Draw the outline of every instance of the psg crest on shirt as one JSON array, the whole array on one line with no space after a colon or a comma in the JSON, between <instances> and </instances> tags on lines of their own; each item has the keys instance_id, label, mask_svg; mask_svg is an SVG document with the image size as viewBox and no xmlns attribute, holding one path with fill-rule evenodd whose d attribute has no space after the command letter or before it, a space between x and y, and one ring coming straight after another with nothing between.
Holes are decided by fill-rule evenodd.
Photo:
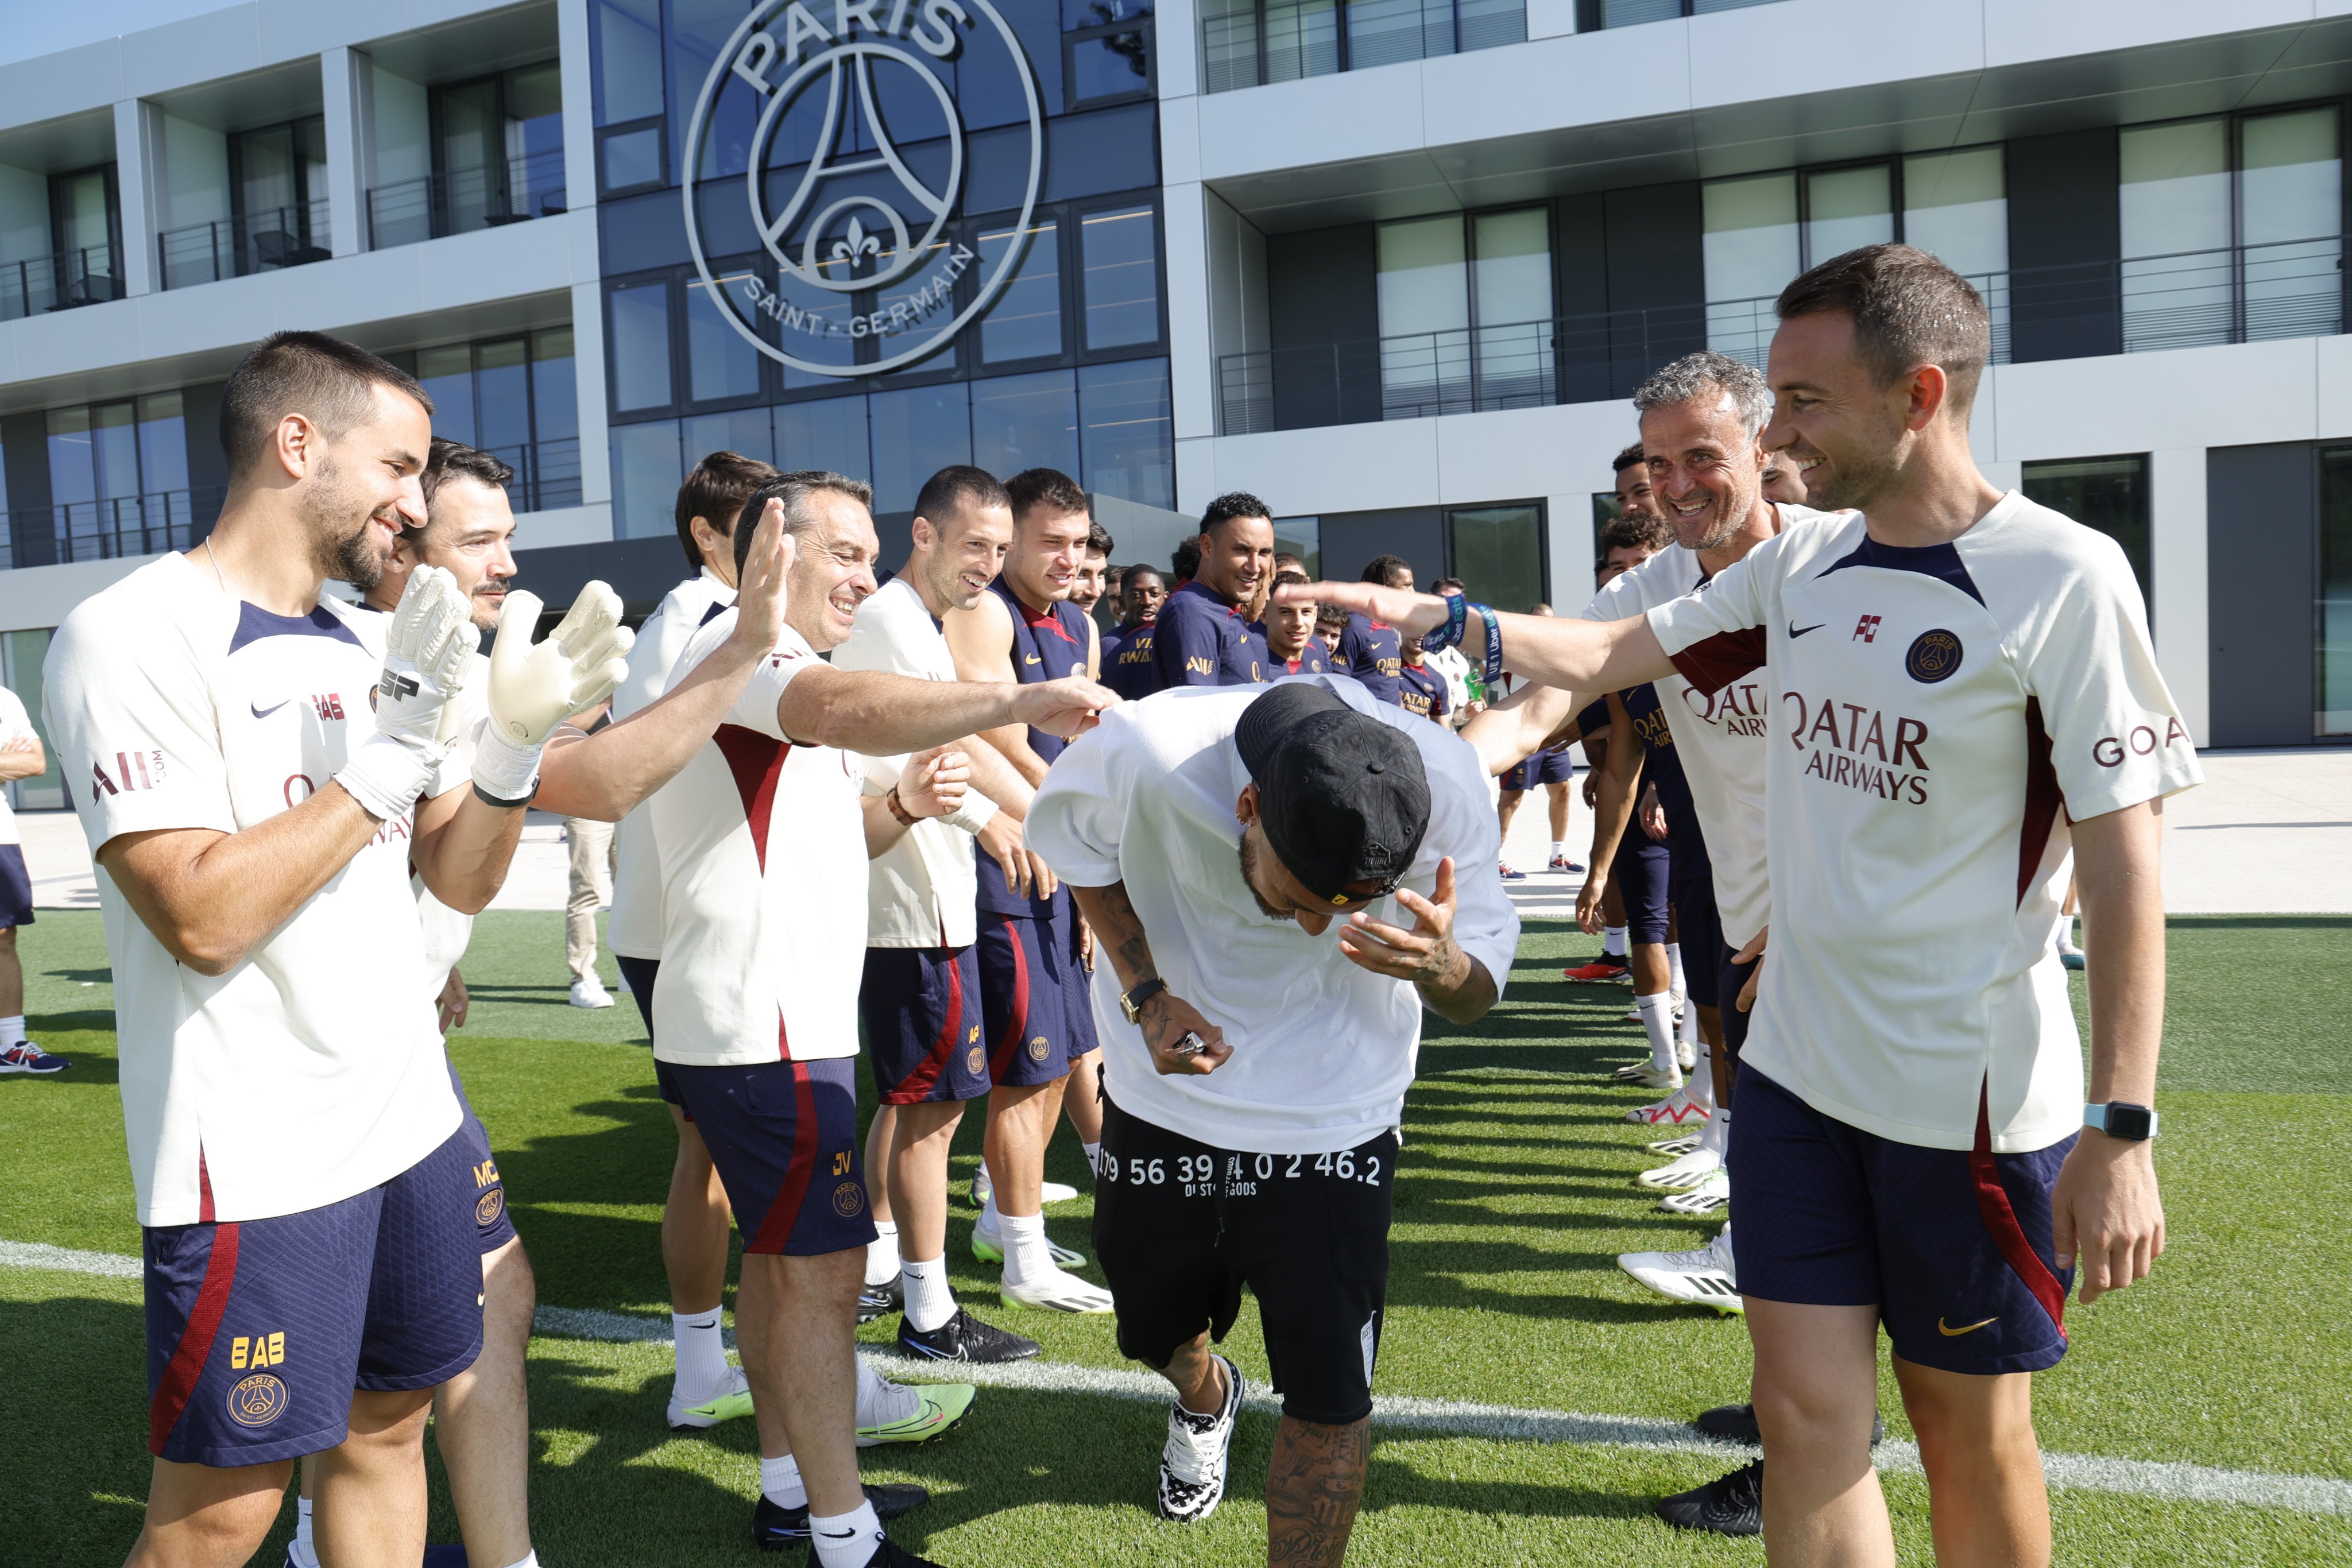
<instances>
[{"instance_id":1,"label":"psg crest on shirt","mask_svg":"<svg viewBox=\"0 0 2352 1568\"><path fill-rule=\"evenodd\" d=\"M1959 639L1948 630L1936 629L1920 633L1907 649L1905 664L1906 672L1915 680L1926 684L1936 684L1947 679L1958 671L1962 661L1963 648Z\"/></svg>"},{"instance_id":2,"label":"psg crest on shirt","mask_svg":"<svg viewBox=\"0 0 2352 1568\"><path fill-rule=\"evenodd\" d=\"M689 245L710 302L758 351L800 371L830 376L869 375L912 364L940 349L992 302L1021 262L1043 172L1044 116L1034 71L1014 31L988 0L757 0L721 49L697 100L687 136L681 191ZM969 114L982 114L991 207L1020 205L1003 240L987 245L951 224L972 177ZM756 246L765 256L749 267L731 258Z\"/></svg>"}]
</instances>

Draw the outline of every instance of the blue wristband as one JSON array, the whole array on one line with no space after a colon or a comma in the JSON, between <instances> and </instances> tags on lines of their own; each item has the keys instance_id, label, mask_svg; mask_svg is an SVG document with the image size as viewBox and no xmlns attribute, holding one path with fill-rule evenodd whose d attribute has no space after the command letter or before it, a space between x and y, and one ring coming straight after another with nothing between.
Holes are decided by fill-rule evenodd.
<instances>
[{"instance_id":1,"label":"blue wristband","mask_svg":"<svg viewBox=\"0 0 2352 1568\"><path fill-rule=\"evenodd\" d=\"M1424 653L1438 653L1458 645L1462 641L1466 623L1467 605L1466 596L1457 593L1448 596L1448 617L1444 624L1423 634L1421 641Z\"/></svg>"},{"instance_id":2,"label":"blue wristband","mask_svg":"<svg viewBox=\"0 0 2352 1568\"><path fill-rule=\"evenodd\" d=\"M1499 622L1496 612L1486 605L1475 606L1483 620L1486 630L1484 679L1490 690L1497 685L1503 676L1503 666Z\"/></svg>"}]
</instances>

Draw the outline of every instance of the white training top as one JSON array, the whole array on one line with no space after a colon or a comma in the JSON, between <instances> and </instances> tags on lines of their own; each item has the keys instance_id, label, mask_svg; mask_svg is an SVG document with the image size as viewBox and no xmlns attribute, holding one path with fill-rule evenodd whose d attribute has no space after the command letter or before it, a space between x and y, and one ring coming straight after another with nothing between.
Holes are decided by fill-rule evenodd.
<instances>
[{"instance_id":1,"label":"white training top","mask_svg":"<svg viewBox=\"0 0 2352 1568\"><path fill-rule=\"evenodd\" d=\"M971 838L995 816L996 804L975 790L967 790L962 807L947 817L920 821L870 863L867 946L889 947L962 947L975 941L977 882ZM885 584L859 606L850 636L831 656L835 667L949 682L958 679L954 661L940 627L912 584L902 575ZM909 756L860 757L865 793L880 799L898 780Z\"/></svg>"},{"instance_id":2,"label":"white training top","mask_svg":"<svg viewBox=\"0 0 2352 1568\"><path fill-rule=\"evenodd\" d=\"M1271 921L1259 907L1239 871L1237 800L1251 779L1233 739L1240 714L1270 685L1175 688L1110 709L1051 767L1026 822L1030 845L1066 881L1084 887L1123 882L1149 937L1157 974L1223 1031L1234 1054L1210 1075L1165 1076L1155 1071L1139 1030L1124 1020L1115 966L1097 962L1090 987L1108 1095L1130 1114L1217 1148L1284 1155L1339 1152L1397 1126L1417 1058L1423 1008L1414 987L1358 967L1339 951L1339 922L1311 936L1293 920ZM1499 828L1475 751L1448 730L1376 699L1351 676L1290 676L1324 685L1353 707L1410 735L1422 753L1433 801L1428 831L1402 884L1430 894L1440 858L1451 855L1456 869L1455 940L1503 988L1516 953L1520 920L1489 866L1499 858ZM1412 925L1393 897L1374 906L1376 919Z\"/></svg>"},{"instance_id":3,"label":"white training top","mask_svg":"<svg viewBox=\"0 0 2352 1568\"><path fill-rule=\"evenodd\" d=\"M1996 1152L2036 1151L2080 1127L2084 1073L2074 1018L2053 937L2072 867L2069 821L2105 814L2200 783L2193 745L2157 666L2139 590L2115 542L2011 492L1952 544L1899 549L1871 540L1859 514L1785 531L1716 577L1706 590L1649 612L1648 621L1682 674L1702 692L1721 691L1770 663L1780 695L1767 792L1773 929L1744 1059L1823 1113L1896 1142L1953 1150L1973 1147L1982 1096Z\"/></svg>"},{"instance_id":4,"label":"white training top","mask_svg":"<svg viewBox=\"0 0 2352 1568\"><path fill-rule=\"evenodd\" d=\"M0 744L20 737L38 738L22 701L13 690L0 686ZM8 803L4 784L0 786L0 845L20 843L20 831L14 809Z\"/></svg>"},{"instance_id":5,"label":"white training top","mask_svg":"<svg viewBox=\"0 0 2352 1568\"><path fill-rule=\"evenodd\" d=\"M627 674L611 698L610 717L615 723L648 706L666 692L678 654L714 609L733 603L735 592L707 567L676 586L641 626L627 661ZM656 960L661 953L660 857L653 840L652 814L643 803L622 818L616 831L615 863L606 944L618 956Z\"/></svg>"},{"instance_id":6,"label":"white training top","mask_svg":"<svg viewBox=\"0 0 2352 1568\"><path fill-rule=\"evenodd\" d=\"M1723 938L1736 952L1744 947L1770 920L1770 889L1766 850L1766 767L1773 696L1772 670L1768 665L1713 694L1698 691L1678 674L1654 683L1703 830ZM1629 618L1701 589L1707 580L1696 552L1672 545L1601 588L1583 614L1599 622ZM1807 520L1833 516L1794 505L1775 504L1783 529Z\"/></svg>"},{"instance_id":7,"label":"white training top","mask_svg":"<svg viewBox=\"0 0 2352 1568\"><path fill-rule=\"evenodd\" d=\"M431 1153L459 1124L432 1006L416 982L425 956L406 868L411 819L393 821L227 975L211 978L178 964L134 913L102 865L96 875L115 980L121 1088L140 1223L152 1227L265 1218L331 1205L384 1182ZM343 766L349 749L372 732L371 698L381 667L332 598L302 617L279 616L222 593L212 574L170 553L78 605L54 636L45 668L48 726L93 855L121 834L176 828L242 832L299 803Z\"/></svg>"},{"instance_id":8,"label":"white training top","mask_svg":"<svg viewBox=\"0 0 2352 1568\"><path fill-rule=\"evenodd\" d=\"M866 944L867 870L856 758L835 747L796 745L782 734L776 705L790 681L819 662L810 644L788 625L711 738L649 803L662 866L663 961L654 996L655 1054L674 1064L717 1065L853 1056L859 1048L857 1001ZM732 634L738 612L730 606L690 639L674 668L674 685Z\"/></svg>"}]
</instances>

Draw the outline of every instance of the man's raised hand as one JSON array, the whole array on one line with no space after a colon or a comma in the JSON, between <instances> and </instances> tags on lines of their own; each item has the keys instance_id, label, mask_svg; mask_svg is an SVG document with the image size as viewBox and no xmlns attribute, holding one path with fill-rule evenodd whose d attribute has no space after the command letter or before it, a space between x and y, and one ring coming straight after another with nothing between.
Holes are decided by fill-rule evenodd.
<instances>
[{"instance_id":1,"label":"man's raised hand","mask_svg":"<svg viewBox=\"0 0 2352 1568\"><path fill-rule=\"evenodd\" d=\"M770 499L756 526L738 579L737 600L738 619L732 636L753 655L762 655L775 649L785 622L788 575L796 557L796 541L786 530L782 500Z\"/></svg>"},{"instance_id":2,"label":"man's raised hand","mask_svg":"<svg viewBox=\"0 0 2352 1568\"><path fill-rule=\"evenodd\" d=\"M1121 700L1107 687L1079 675L1021 686L1013 703L1013 720L1068 738L1076 737L1096 723L1097 714Z\"/></svg>"},{"instance_id":3,"label":"man's raised hand","mask_svg":"<svg viewBox=\"0 0 2352 1568\"><path fill-rule=\"evenodd\" d=\"M1366 970L1443 990L1461 984L1471 962L1453 939L1451 929L1456 907L1455 878L1451 856L1440 861L1429 898L1400 886L1393 896L1416 920L1411 931L1373 919L1367 910L1350 915L1338 940L1342 955Z\"/></svg>"},{"instance_id":4,"label":"man's raised hand","mask_svg":"<svg viewBox=\"0 0 2352 1568\"><path fill-rule=\"evenodd\" d=\"M412 573L387 630L385 660L373 697L375 731L354 747L335 779L373 818L387 821L404 815L427 786L442 757L476 645L467 601L448 571L422 565Z\"/></svg>"},{"instance_id":5,"label":"man's raised hand","mask_svg":"<svg viewBox=\"0 0 2352 1568\"><path fill-rule=\"evenodd\" d=\"M908 814L921 819L947 816L961 806L970 777L970 758L952 742L912 755L903 768L897 788L900 805Z\"/></svg>"},{"instance_id":6,"label":"man's raised hand","mask_svg":"<svg viewBox=\"0 0 2352 1568\"><path fill-rule=\"evenodd\" d=\"M635 635L620 623L622 602L609 586L595 580L586 585L549 639L534 643L531 640L542 606L536 595L516 591L507 596L489 660L488 697L490 719L476 749L473 778L478 789L495 800L526 801L535 789L541 749L562 720L605 700L626 674L625 660Z\"/></svg>"}]
</instances>

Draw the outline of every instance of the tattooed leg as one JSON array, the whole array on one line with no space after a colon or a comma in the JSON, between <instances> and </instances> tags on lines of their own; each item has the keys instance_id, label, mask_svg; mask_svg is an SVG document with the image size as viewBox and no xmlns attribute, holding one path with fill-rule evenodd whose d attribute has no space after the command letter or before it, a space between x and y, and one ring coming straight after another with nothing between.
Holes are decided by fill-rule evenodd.
<instances>
[{"instance_id":1,"label":"tattooed leg","mask_svg":"<svg viewBox=\"0 0 2352 1568\"><path fill-rule=\"evenodd\" d=\"M1343 1427L1308 1423L1284 1416L1269 1470L1266 1492L1269 1565L1333 1568L1342 1561L1362 1497L1370 1450L1369 1418Z\"/></svg>"}]
</instances>

